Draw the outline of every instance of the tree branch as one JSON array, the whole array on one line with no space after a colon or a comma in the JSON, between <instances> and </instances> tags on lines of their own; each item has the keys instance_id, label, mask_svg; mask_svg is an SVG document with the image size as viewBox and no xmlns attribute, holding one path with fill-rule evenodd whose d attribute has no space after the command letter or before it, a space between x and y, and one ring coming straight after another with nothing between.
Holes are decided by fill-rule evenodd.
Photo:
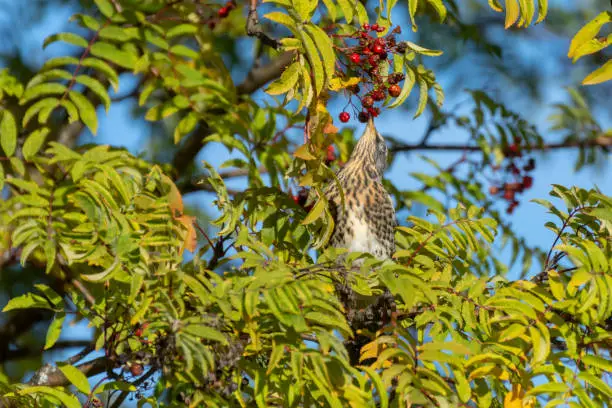
<instances>
[{"instance_id":1,"label":"tree branch","mask_svg":"<svg viewBox=\"0 0 612 408\"><path fill-rule=\"evenodd\" d=\"M395 146L390 147L391 152L426 151L450 151L473 152L477 152L482 150L480 146L472 145L442 144L404 144L396 142ZM578 141L570 140L557 143L544 144L540 146L536 145L530 146L530 150L535 151L545 151L581 147L579 148L596 147L607 148L612 146L612 137L601 136L593 139Z\"/></svg>"},{"instance_id":2,"label":"tree branch","mask_svg":"<svg viewBox=\"0 0 612 408\"><path fill-rule=\"evenodd\" d=\"M259 25L257 10L257 0L250 0L250 4L249 11L247 19L246 27L247 35L255 37L259 39L262 43L275 49L279 49L280 43L278 40L272 38L265 34Z\"/></svg>"}]
</instances>

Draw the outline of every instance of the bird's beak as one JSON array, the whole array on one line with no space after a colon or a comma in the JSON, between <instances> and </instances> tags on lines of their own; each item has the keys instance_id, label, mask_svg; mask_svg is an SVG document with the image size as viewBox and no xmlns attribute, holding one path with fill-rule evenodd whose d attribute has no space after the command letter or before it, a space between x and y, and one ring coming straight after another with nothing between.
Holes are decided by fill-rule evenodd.
<instances>
[{"instance_id":1,"label":"bird's beak","mask_svg":"<svg viewBox=\"0 0 612 408\"><path fill-rule=\"evenodd\" d=\"M363 135L362 138L367 139L375 139L377 134L377 130L376 129L372 118L370 118L367 123L367 125Z\"/></svg>"}]
</instances>

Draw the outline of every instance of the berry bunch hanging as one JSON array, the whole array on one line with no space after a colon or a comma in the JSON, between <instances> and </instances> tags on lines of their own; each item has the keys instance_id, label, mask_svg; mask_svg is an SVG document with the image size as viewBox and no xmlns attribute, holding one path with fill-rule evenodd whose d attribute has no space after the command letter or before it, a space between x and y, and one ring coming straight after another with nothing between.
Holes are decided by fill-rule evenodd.
<instances>
[{"instance_id":1,"label":"berry bunch hanging","mask_svg":"<svg viewBox=\"0 0 612 408\"><path fill-rule=\"evenodd\" d=\"M341 74L345 77L355 77L360 78L361 86L355 85L349 88L351 95L359 98L359 108L350 102L357 112L357 117L360 122L367 122L370 117L377 117L380 113L383 102L389 97L398 97L401 92L400 82L404 80L405 76L402 72L387 73L387 68L383 68L383 62L392 63L393 54L403 54L406 50L405 44L398 43L395 35L401 33L400 27L396 27L385 36L378 37L373 33L383 33L387 28L374 24L364 24L361 28L351 35L343 36L348 42L347 47L339 49L346 58L347 71ZM347 123L351 116L346 110L339 114L340 122Z\"/></svg>"},{"instance_id":2,"label":"berry bunch hanging","mask_svg":"<svg viewBox=\"0 0 612 408\"><path fill-rule=\"evenodd\" d=\"M495 183L489 188L490 195L500 195L508 204L506 211L510 215L519 204L516 195L522 193L533 186L533 178L530 174L535 168L535 162L534 158L525 158L523 154L523 150L520 139L515 139L513 143L505 147L503 151L504 155L508 161L508 164L504 166L505 174L504 181ZM500 168L494 168L495 171Z\"/></svg>"},{"instance_id":3,"label":"berry bunch hanging","mask_svg":"<svg viewBox=\"0 0 612 408\"><path fill-rule=\"evenodd\" d=\"M221 7L217 10L215 15L211 15L203 22L206 23L211 30L215 28L217 24L222 20L228 17L231 11L237 7L235 0L228 1Z\"/></svg>"}]
</instances>

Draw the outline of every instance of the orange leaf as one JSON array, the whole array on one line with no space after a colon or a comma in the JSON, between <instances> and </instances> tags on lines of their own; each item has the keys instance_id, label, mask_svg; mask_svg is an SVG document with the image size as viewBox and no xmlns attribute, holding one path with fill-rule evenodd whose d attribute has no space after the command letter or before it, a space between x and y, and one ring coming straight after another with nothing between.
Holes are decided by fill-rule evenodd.
<instances>
[{"instance_id":1,"label":"orange leaf","mask_svg":"<svg viewBox=\"0 0 612 408\"><path fill-rule=\"evenodd\" d=\"M195 219L196 218L192 216L182 215L174 219L178 221L185 227L186 231L184 237L184 241L180 251L180 255L182 255L183 250L186 249L191 252L195 251L197 243L197 238L195 229L193 224Z\"/></svg>"}]
</instances>

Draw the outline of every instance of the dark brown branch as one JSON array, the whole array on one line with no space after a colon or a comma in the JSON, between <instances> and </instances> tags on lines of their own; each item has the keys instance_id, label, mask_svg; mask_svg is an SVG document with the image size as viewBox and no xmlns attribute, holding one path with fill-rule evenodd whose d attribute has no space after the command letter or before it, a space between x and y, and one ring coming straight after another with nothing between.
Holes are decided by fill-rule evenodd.
<instances>
[{"instance_id":1,"label":"dark brown branch","mask_svg":"<svg viewBox=\"0 0 612 408\"><path fill-rule=\"evenodd\" d=\"M275 49L279 49L281 43L277 40L270 37L264 33L259 24L258 16L257 11L257 0L251 0L247 20L246 27L247 35L258 38L262 43Z\"/></svg>"},{"instance_id":2,"label":"dark brown branch","mask_svg":"<svg viewBox=\"0 0 612 408\"><path fill-rule=\"evenodd\" d=\"M397 144L389 149L393 152L424 151L450 151L473 152L477 152L482 150L480 146L472 145L442 144L420 144ZM580 147L578 148L596 147L607 148L612 146L612 137L601 136L596 138L582 141L567 141L556 143L544 144L540 146L535 145L529 147L533 151L545 151Z\"/></svg>"},{"instance_id":3,"label":"dark brown branch","mask_svg":"<svg viewBox=\"0 0 612 408\"><path fill-rule=\"evenodd\" d=\"M253 67L246 77L245 81L237 86L236 89L238 95L246 95L254 92L270 81L278 78L283 71L293 60L296 54L292 52L286 52L281 54L267 65L259 67Z\"/></svg>"},{"instance_id":4,"label":"dark brown branch","mask_svg":"<svg viewBox=\"0 0 612 408\"><path fill-rule=\"evenodd\" d=\"M4 361L13 361L33 357L37 357L41 355L41 351L40 348L24 347L15 350L11 350L9 354L6 356ZM53 351L63 349L78 347L83 347L89 345L90 341L88 340L68 340L64 341L57 341L55 345L51 349L43 351Z\"/></svg>"}]
</instances>

